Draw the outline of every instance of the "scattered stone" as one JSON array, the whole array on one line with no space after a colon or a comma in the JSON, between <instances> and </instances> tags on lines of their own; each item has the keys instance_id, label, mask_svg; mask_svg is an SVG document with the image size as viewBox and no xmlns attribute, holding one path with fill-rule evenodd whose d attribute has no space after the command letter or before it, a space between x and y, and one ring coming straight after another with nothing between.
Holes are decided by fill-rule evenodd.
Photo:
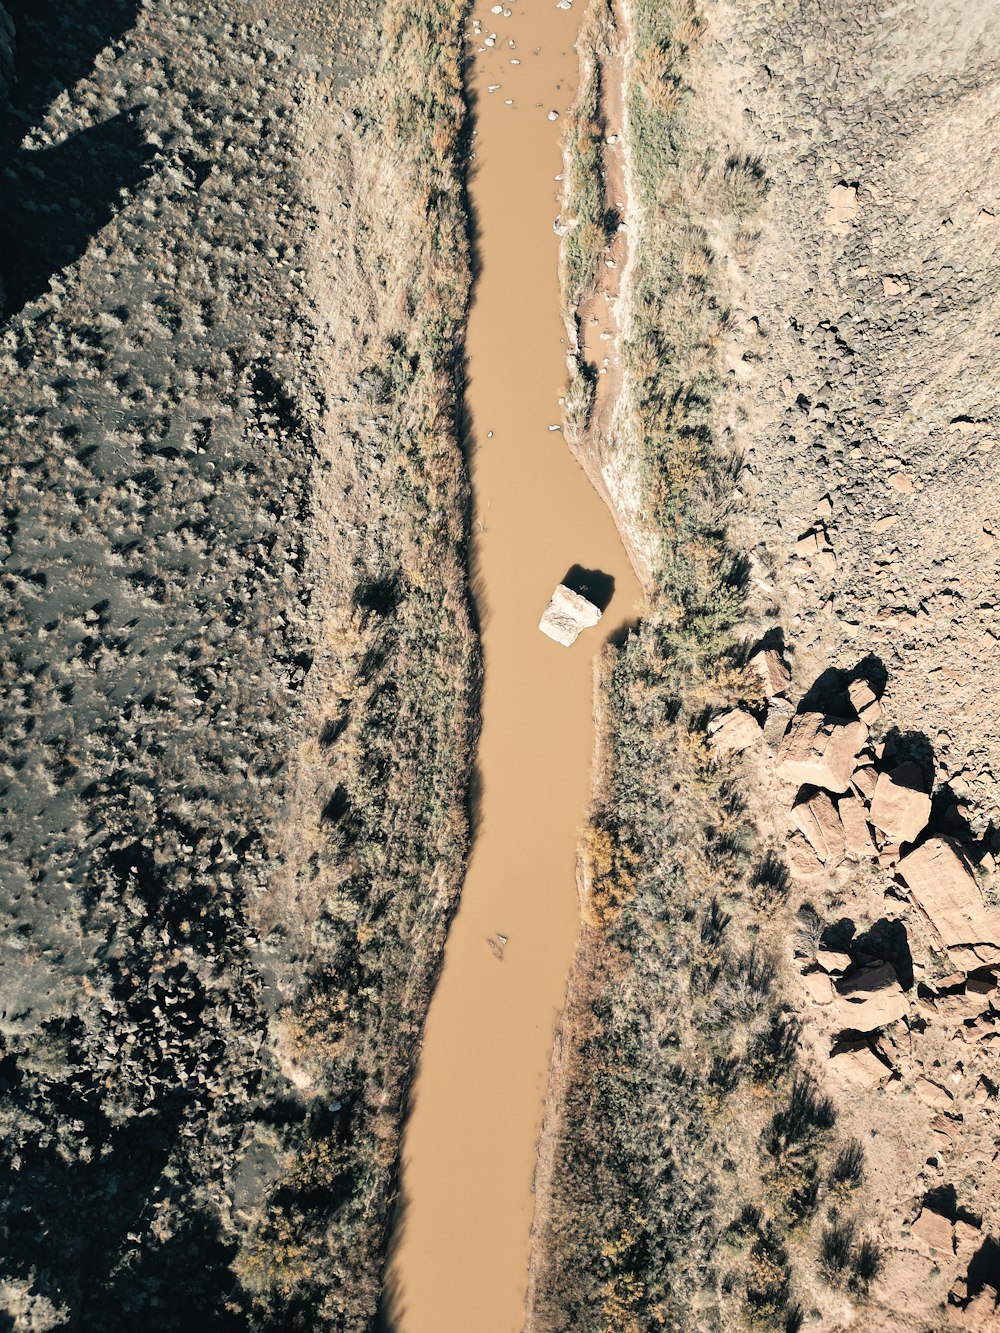
<instances>
[{"instance_id":1,"label":"scattered stone","mask_svg":"<svg viewBox=\"0 0 1000 1333\"><path fill-rule=\"evenodd\" d=\"M841 183L835 186L829 191L827 205L826 226L838 234L847 234L857 217L859 210L856 187Z\"/></svg>"},{"instance_id":2,"label":"scattered stone","mask_svg":"<svg viewBox=\"0 0 1000 1333\"><path fill-rule=\"evenodd\" d=\"M908 1012L908 1002L892 966L886 962L871 965L839 980L836 985L838 997L838 1014L845 1026L857 1031L870 1032L896 1021Z\"/></svg>"},{"instance_id":3,"label":"scattered stone","mask_svg":"<svg viewBox=\"0 0 1000 1333\"><path fill-rule=\"evenodd\" d=\"M855 761L867 737L867 730L862 722L813 713L796 715L776 754L776 773L783 780L820 787L835 793L847 792L855 767Z\"/></svg>"},{"instance_id":4,"label":"scattered stone","mask_svg":"<svg viewBox=\"0 0 1000 1333\"><path fill-rule=\"evenodd\" d=\"M916 904L929 920L946 946L959 945L997 944L1000 940L1000 919L986 909L977 883L961 854L958 844L951 838L934 837L909 853L899 863L898 869Z\"/></svg>"},{"instance_id":5,"label":"scattered stone","mask_svg":"<svg viewBox=\"0 0 1000 1333\"><path fill-rule=\"evenodd\" d=\"M881 279L884 296L888 297L909 294L911 289L908 281L903 277L899 275L883 275Z\"/></svg>"},{"instance_id":6,"label":"scattered stone","mask_svg":"<svg viewBox=\"0 0 1000 1333\"><path fill-rule=\"evenodd\" d=\"M950 1255L954 1253L954 1227L950 1220L929 1208L924 1207L911 1226L911 1235L920 1242L931 1249Z\"/></svg>"},{"instance_id":7,"label":"scattered stone","mask_svg":"<svg viewBox=\"0 0 1000 1333\"><path fill-rule=\"evenodd\" d=\"M740 752L747 748L761 737L762 731L760 725L752 715L740 708L735 708L714 718L708 728L709 739L714 749L719 753Z\"/></svg>"},{"instance_id":8,"label":"scattered stone","mask_svg":"<svg viewBox=\"0 0 1000 1333\"><path fill-rule=\"evenodd\" d=\"M905 762L892 771L879 774L872 799L869 818L872 823L894 841L901 843L913 842L926 825L931 809L931 798L923 789L923 775L918 765L911 762Z\"/></svg>"},{"instance_id":9,"label":"scattered stone","mask_svg":"<svg viewBox=\"0 0 1000 1333\"><path fill-rule=\"evenodd\" d=\"M872 525L873 533L880 534L886 531L899 521L900 514L888 514L877 520Z\"/></svg>"},{"instance_id":10,"label":"scattered stone","mask_svg":"<svg viewBox=\"0 0 1000 1333\"><path fill-rule=\"evenodd\" d=\"M841 863L845 854L845 839L844 830L838 811L831 798L825 791L819 791L798 803L792 809L793 820L821 860L831 869Z\"/></svg>"},{"instance_id":11,"label":"scattered stone","mask_svg":"<svg viewBox=\"0 0 1000 1333\"><path fill-rule=\"evenodd\" d=\"M538 628L551 639L567 647L573 644L583 629L596 625L602 617L601 610L581 595L561 583L556 589L540 620Z\"/></svg>"},{"instance_id":12,"label":"scattered stone","mask_svg":"<svg viewBox=\"0 0 1000 1333\"><path fill-rule=\"evenodd\" d=\"M867 1042L859 1040L839 1041L830 1052L830 1071L845 1084L861 1090L869 1091L884 1084L893 1071L884 1064L872 1050Z\"/></svg>"},{"instance_id":13,"label":"scattered stone","mask_svg":"<svg viewBox=\"0 0 1000 1333\"><path fill-rule=\"evenodd\" d=\"M791 682L791 670L779 651L775 649L760 649L750 657L748 664L759 676L763 685L765 697L770 700L783 695Z\"/></svg>"}]
</instances>

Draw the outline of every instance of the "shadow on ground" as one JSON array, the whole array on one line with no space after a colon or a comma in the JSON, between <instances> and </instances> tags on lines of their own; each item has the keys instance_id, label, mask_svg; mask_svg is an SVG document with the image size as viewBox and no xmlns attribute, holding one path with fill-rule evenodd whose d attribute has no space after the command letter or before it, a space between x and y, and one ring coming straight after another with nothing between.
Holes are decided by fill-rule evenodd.
<instances>
[{"instance_id":1,"label":"shadow on ground","mask_svg":"<svg viewBox=\"0 0 1000 1333\"><path fill-rule=\"evenodd\" d=\"M133 190L148 172L151 150L145 143L134 110L124 110L51 146L31 148L24 144L27 134L37 128L56 97L88 73L98 53L133 26L138 7L137 0L45 0L6 0L15 28L15 79L10 104L0 115L0 273L6 292L3 314L7 320L44 292L53 273L80 257L93 236L117 213L122 191Z\"/></svg>"}]
</instances>

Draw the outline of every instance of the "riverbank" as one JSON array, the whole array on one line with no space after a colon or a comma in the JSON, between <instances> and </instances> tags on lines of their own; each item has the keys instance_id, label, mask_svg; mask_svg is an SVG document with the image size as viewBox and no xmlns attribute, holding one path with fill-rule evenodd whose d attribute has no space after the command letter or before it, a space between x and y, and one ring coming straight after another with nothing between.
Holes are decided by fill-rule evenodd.
<instances>
[{"instance_id":1,"label":"riverbank","mask_svg":"<svg viewBox=\"0 0 1000 1333\"><path fill-rule=\"evenodd\" d=\"M788 19L755 8L629 5L624 150L637 186L627 234L635 268L628 290L625 394L633 433L619 432L641 461L643 519L658 536L650 616L604 664L605 723L588 858L586 919L552 1071L540 1163L527 1330L536 1333L665 1327L842 1328L984 1327L996 1308L991 1174L977 1145L995 1096L976 1057L935 1056L945 1012L977 1014L966 1030L993 1031L981 997L995 992L995 967L942 957L895 868L900 849L869 821L872 852L841 865L830 848L803 862L790 791L776 794L772 755L796 706L853 715L844 682L871 675L882 692L889 661L899 724L875 708L868 763L916 762L934 834L947 827L980 869L961 880L970 902L995 902L992 739L984 697L993 680L989 643L976 631L993 612L994 528L982 505L996 430L977 381L989 264L962 280L969 305L956 298L948 261L990 253L994 207L981 161L935 175L933 211L923 207L927 161L941 163L960 126L979 126L993 92L993 71L973 58L990 20L911 10L880 40L862 28L836 37L842 18L815 7ZM863 989L880 961L896 1006L865 1025L842 998ZM746 734L730 751L711 723L733 709ZM781 679L764 681L747 657L766 641ZM952 517L922 530L901 521L914 507ZM950 1071L946 1096L919 1071L935 1058ZM821 989L834 938L847 975ZM944 302L926 326L915 293ZM865 1081L849 1075L856 1053L874 1061ZM955 384L950 357L959 346L970 373ZM928 677L925 632L936 661ZM974 674L955 655L976 656Z\"/></svg>"},{"instance_id":2,"label":"riverbank","mask_svg":"<svg viewBox=\"0 0 1000 1333\"><path fill-rule=\"evenodd\" d=\"M732 763L718 763L705 734L709 715L743 697L751 705L757 688L742 670L738 636L745 584L728 530L738 466L728 428L722 357L735 270L749 262L755 214L765 203L766 182L754 159L731 144L731 124L692 114L706 99L700 51L707 25L695 7L635 5L616 11L614 35L595 45L599 70L621 52L626 89L622 133L630 263L620 318L625 333L622 408L616 419L616 446L639 485L634 523L650 536L652 603L648 617L602 663L604 726L585 859L584 925L551 1078L540 1166L527 1328L534 1333L709 1324L717 1317L784 1320L788 1289L784 1243L793 1193L760 1125L745 1150L732 1144L734 1128L764 1086L775 1118L787 1113L803 1088L792 1050L781 1039L782 988L776 954L782 923L782 882L765 856ZM745 1225L750 1279L722 1300L705 1276L725 1227L768 1195L786 1202ZM830 1152L829 1136L808 1122L803 1162Z\"/></svg>"}]
</instances>

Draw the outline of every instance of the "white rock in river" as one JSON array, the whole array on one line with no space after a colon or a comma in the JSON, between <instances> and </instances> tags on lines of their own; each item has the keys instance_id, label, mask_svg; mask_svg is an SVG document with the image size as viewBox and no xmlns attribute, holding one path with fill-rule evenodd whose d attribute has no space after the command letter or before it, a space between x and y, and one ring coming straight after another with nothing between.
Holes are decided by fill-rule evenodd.
<instances>
[{"instance_id":1,"label":"white rock in river","mask_svg":"<svg viewBox=\"0 0 1000 1333\"><path fill-rule=\"evenodd\" d=\"M602 616L601 610L583 596L561 583L556 589L540 620L538 628L551 639L567 647L573 644L582 630L597 624Z\"/></svg>"}]
</instances>

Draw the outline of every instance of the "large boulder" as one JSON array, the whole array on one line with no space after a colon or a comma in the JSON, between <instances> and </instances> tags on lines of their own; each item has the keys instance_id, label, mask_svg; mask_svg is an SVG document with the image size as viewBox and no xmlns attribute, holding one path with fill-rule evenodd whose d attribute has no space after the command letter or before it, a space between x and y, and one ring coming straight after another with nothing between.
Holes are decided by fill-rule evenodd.
<instances>
[{"instance_id":1,"label":"large boulder","mask_svg":"<svg viewBox=\"0 0 1000 1333\"><path fill-rule=\"evenodd\" d=\"M709 738L713 747L718 753L737 752L744 750L762 736L762 730L755 717L741 709L735 708L714 718L708 728Z\"/></svg>"},{"instance_id":2,"label":"large boulder","mask_svg":"<svg viewBox=\"0 0 1000 1333\"><path fill-rule=\"evenodd\" d=\"M873 856L875 850L864 804L860 798L851 792L840 798L837 808L843 830L845 853L848 859L857 860L864 860Z\"/></svg>"},{"instance_id":3,"label":"large boulder","mask_svg":"<svg viewBox=\"0 0 1000 1333\"><path fill-rule=\"evenodd\" d=\"M879 774L871 802L869 820L895 843L913 842L926 825L931 809L931 799L924 789L923 775L919 767L911 762L905 762L892 771Z\"/></svg>"},{"instance_id":4,"label":"large boulder","mask_svg":"<svg viewBox=\"0 0 1000 1333\"><path fill-rule=\"evenodd\" d=\"M845 858L845 833L837 807L826 791L818 791L796 804L792 811L792 819L815 851L818 858L832 869Z\"/></svg>"},{"instance_id":5,"label":"large boulder","mask_svg":"<svg viewBox=\"0 0 1000 1333\"><path fill-rule=\"evenodd\" d=\"M573 644L583 629L596 625L602 617L601 610L580 594L560 583L556 588L541 618L538 628L551 639L567 647Z\"/></svg>"},{"instance_id":6,"label":"large boulder","mask_svg":"<svg viewBox=\"0 0 1000 1333\"><path fill-rule=\"evenodd\" d=\"M850 786L856 759L867 739L867 729L863 722L815 713L802 713L794 718L778 749L776 757L776 772L780 778L800 785L808 784L836 793L846 792Z\"/></svg>"},{"instance_id":7,"label":"large boulder","mask_svg":"<svg viewBox=\"0 0 1000 1333\"><path fill-rule=\"evenodd\" d=\"M952 1222L946 1217L930 1208L924 1207L911 1226L911 1235L920 1242L932 1250L951 1256L954 1250L954 1227Z\"/></svg>"},{"instance_id":8,"label":"large boulder","mask_svg":"<svg viewBox=\"0 0 1000 1333\"><path fill-rule=\"evenodd\" d=\"M974 876L962 856L957 843L951 839L935 836L899 860L898 869L915 903L929 920L946 946L1000 944L1000 917L986 908Z\"/></svg>"},{"instance_id":9,"label":"large boulder","mask_svg":"<svg viewBox=\"0 0 1000 1333\"><path fill-rule=\"evenodd\" d=\"M871 1090L885 1083L892 1074L892 1070L884 1064L864 1040L840 1040L831 1050L829 1063L831 1071L844 1085L860 1090Z\"/></svg>"},{"instance_id":10,"label":"large boulder","mask_svg":"<svg viewBox=\"0 0 1000 1333\"><path fill-rule=\"evenodd\" d=\"M769 700L779 697L785 693L791 682L791 671L779 650L771 648L761 648L749 658L748 666L753 669L760 679L764 695Z\"/></svg>"},{"instance_id":11,"label":"large boulder","mask_svg":"<svg viewBox=\"0 0 1000 1333\"><path fill-rule=\"evenodd\" d=\"M848 233L858 216L859 206L856 186L841 182L829 189L827 200L826 226L837 234L843 235Z\"/></svg>"},{"instance_id":12,"label":"large boulder","mask_svg":"<svg viewBox=\"0 0 1000 1333\"><path fill-rule=\"evenodd\" d=\"M866 967L839 980L836 984L838 1017L844 1027L861 1032L870 1032L896 1021L908 1012L908 1001L891 965L886 962Z\"/></svg>"}]
</instances>

